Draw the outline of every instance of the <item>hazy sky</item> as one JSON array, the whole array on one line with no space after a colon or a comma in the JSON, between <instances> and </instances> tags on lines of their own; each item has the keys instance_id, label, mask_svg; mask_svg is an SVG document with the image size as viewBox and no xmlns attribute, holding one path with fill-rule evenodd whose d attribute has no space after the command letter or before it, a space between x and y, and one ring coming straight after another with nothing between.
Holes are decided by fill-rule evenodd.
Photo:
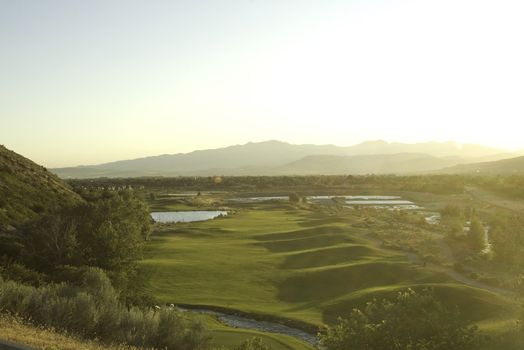
<instances>
[{"instance_id":1,"label":"hazy sky","mask_svg":"<svg viewBox=\"0 0 524 350\"><path fill-rule=\"evenodd\" d=\"M48 167L96 163L139 156L181 152L270 139L301 143L349 145L369 139L396 141L456 140L460 142L479 143L514 149L524 147L524 1L520 0L381 0L316 0L285 0L91 1L0 0L0 143Z\"/></svg>"}]
</instances>

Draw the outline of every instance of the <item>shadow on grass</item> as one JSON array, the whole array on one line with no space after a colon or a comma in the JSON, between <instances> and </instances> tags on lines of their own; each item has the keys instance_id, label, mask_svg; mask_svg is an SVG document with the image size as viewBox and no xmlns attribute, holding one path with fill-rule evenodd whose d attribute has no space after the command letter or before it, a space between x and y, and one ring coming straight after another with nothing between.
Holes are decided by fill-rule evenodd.
<instances>
[{"instance_id":1,"label":"shadow on grass","mask_svg":"<svg viewBox=\"0 0 524 350\"><path fill-rule=\"evenodd\" d=\"M403 263L369 262L366 263L330 268L299 273L284 280L278 286L279 289L278 298L283 301L290 302L301 302L329 300L361 289L401 283L408 281L424 279L425 275L419 273L407 264Z\"/></svg>"}]
</instances>

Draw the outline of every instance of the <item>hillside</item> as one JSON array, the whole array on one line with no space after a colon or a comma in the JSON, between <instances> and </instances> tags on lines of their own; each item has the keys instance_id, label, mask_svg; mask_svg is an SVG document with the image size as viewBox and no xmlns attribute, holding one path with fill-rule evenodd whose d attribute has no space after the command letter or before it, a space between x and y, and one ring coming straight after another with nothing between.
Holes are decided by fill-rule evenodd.
<instances>
[{"instance_id":1,"label":"hillside","mask_svg":"<svg viewBox=\"0 0 524 350\"><path fill-rule=\"evenodd\" d=\"M361 155L357 156L309 156L281 167L276 171L285 174L296 174L307 175L322 174L327 175L350 174L405 174L423 172L457 164L457 159L449 159L439 158L423 154L402 153L402 154Z\"/></svg>"},{"instance_id":2,"label":"hillside","mask_svg":"<svg viewBox=\"0 0 524 350\"><path fill-rule=\"evenodd\" d=\"M417 165L409 166L407 170L399 164L401 172L428 171L463 163L477 162L481 159L497 160L510 156L499 150L475 145L458 146L454 143L440 143L434 142L414 144L390 143L383 141L371 141L348 147L342 147L331 145L295 145L278 141L256 142L222 148L196 151L184 154L168 154L114 162L97 165L51 169L62 178L128 177L147 176L207 176L219 174L224 175L259 175L298 174L303 175L313 173L331 174L340 173L363 173L376 172L385 173L398 172L389 164L378 165L379 157L364 157L351 159L352 165L341 168L335 160L332 166L326 167L326 161L316 157L322 164L308 165L303 172L291 164L310 156L337 156L341 157L358 156L398 155L392 158L402 158L406 154L425 155L426 159ZM316 158L311 158L306 161L312 163Z\"/></svg>"},{"instance_id":3,"label":"hillside","mask_svg":"<svg viewBox=\"0 0 524 350\"><path fill-rule=\"evenodd\" d=\"M524 157L519 157L495 161L467 164L462 164L440 170L441 173L462 174L496 175L520 175L524 174Z\"/></svg>"},{"instance_id":4,"label":"hillside","mask_svg":"<svg viewBox=\"0 0 524 350\"><path fill-rule=\"evenodd\" d=\"M16 227L28 219L34 217L38 214L57 207L61 204L70 202L79 201L80 197L64 182L43 167L36 164L30 160L0 145L0 230L12 227Z\"/></svg>"}]
</instances>

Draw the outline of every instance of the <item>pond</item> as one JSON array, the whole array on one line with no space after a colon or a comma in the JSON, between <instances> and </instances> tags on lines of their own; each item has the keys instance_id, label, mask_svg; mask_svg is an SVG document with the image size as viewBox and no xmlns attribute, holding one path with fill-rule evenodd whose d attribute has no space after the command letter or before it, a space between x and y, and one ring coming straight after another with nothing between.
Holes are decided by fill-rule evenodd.
<instances>
[{"instance_id":1,"label":"pond","mask_svg":"<svg viewBox=\"0 0 524 350\"><path fill-rule=\"evenodd\" d=\"M229 199L230 202L247 203L251 203L268 201L275 200L280 201L284 201L289 200L289 196L263 196L259 197L255 197L237 198L233 198Z\"/></svg>"},{"instance_id":2,"label":"pond","mask_svg":"<svg viewBox=\"0 0 524 350\"><path fill-rule=\"evenodd\" d=\"M329 200L335 198L343 198L347 200L363 200L367 201L372 200L382 201L387 200L394 200L401 199L401 197L395 196L368 195L313 195L311 196L306 196L307 200L314 201L318 201ZM260 196L256 197L233 198L229 199L230 202L247 203L251 203L269 201L273 200L280 201L285 201L289 200L289 196Z\"/></svg>"},{"instance_id":3,"label":"pond","mask_svg":"<svg viewBox=\"0 0 524 350\"><path fill-rule=\"evenodd\" d=\"M359 200L346 200L346 204L355 205L383 205L381 206L388 205L415 205L412 201L396 199L397 200L363 200L357 199Z\"/></svg>"},{"instance_id":4,"label":"pond","mask_svg":"<svg viewBox=\"0 0 524 350\"><path fill-rule=\"evenodd\" d=\"M228 215L228 211L174 211L170 212L152 212L151 216L154 221L160 223L169 223L190 222L205 221L210 220L216 218L220 216L224 216Z\"/></svg>"}]
</instances>

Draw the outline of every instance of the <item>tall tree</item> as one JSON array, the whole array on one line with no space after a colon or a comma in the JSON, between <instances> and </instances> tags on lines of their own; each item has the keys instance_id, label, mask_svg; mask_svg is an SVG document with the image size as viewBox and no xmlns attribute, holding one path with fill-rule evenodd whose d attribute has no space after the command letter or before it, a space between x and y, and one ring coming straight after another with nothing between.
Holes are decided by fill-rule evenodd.
<instances>
[{"instance_id":1,"label":"tall tree","mask_svg":"<svg viewBox=\"0 0 524 350\"><path fill-rule=\"evenodd\" d=\"M486 237L485 229L479 218L477 216L473 216L471 219L470 229L468 233L468 240L473 249L477 251L483 250L486 246L486 240L485 235Z\"/></svg>"}]
</instances>

